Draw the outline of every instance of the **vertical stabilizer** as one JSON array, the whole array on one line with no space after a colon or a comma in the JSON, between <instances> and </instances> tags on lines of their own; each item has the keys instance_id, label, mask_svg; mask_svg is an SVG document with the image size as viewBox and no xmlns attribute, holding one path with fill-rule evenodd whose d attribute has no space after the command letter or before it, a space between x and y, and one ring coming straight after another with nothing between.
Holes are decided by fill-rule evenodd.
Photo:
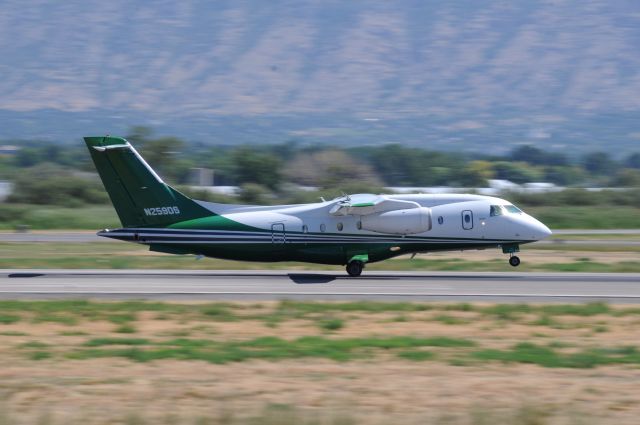
<instances>
[{"instance_id":1,"label":"vertical stabilizer","mask_svg":"<svg viewBox=\"0 0 640 425\"><path fill-rule=\"evenodd\" d=\"M88 147L93 161L123 226L124 227L139 227L164 226L178 222L212 215L211 212L178 191L166 184L144 160L128 141L123 138L106 136L108 137L85 137L84 140Z\"/></svg>"}]
</instances>

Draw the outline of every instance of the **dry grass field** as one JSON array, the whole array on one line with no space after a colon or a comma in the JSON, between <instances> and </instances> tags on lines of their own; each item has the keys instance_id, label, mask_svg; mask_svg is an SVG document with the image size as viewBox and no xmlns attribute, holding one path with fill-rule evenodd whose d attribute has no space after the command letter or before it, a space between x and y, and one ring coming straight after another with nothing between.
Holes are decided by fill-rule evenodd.
<instances>
[{"instance_id":1,"label":"dry grass field","mask_svg":"<svg viewBox=\"0 0 640 425\"><path fill-rule=\"evenodd\" d=\"M637 424L640 411L640 309L631 306L587 305L514 305L350 302L346 303L271 302L253 303L180 303L59 301L37 302L2 301L0 307L0 424L461 424L512 424L535 425L558 424Z\"/></svg>"}]
</instances>

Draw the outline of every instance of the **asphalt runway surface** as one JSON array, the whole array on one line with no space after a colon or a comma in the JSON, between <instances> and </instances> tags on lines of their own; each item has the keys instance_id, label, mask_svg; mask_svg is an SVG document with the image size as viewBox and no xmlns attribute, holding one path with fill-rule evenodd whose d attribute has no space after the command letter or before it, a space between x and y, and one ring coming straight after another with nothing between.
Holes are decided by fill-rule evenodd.
<instances>
[{"instance_id":1,"label":"asphalt runway surface","mask_svg":"<svg viewBox=\"0 0 640 425\"><path fill-rule=\"evenodd\" d=\"M79 298L102 299L213 300L234 300L243 301L288 299L309 300L445 301L458 302L480 301L489 302L577 302L603 301L616 303L640 303L640 274L537 273L502 273L490 272L478 273L456 272L366 272L360 278L349 278L346 273L281 271L101 270L6 270L0 270L0 299L62 299Z\"/></svg>"}]
</instances>

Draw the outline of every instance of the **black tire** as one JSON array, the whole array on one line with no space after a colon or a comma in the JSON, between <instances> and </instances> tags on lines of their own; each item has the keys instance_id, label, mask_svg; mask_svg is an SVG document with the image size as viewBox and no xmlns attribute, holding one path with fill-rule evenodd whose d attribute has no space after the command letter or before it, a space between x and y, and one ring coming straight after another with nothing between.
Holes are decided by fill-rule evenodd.
<instances>
[{"instance_id":1,"label":"black tire","mask_svg":"<svg viewBox=\"0 0 640 425\"><path fill-rule=\"evenodd\" d=\"M521 261L520 260L518 256L511 256L509 260L509 264L514 267L515 267L519 266Z\"/></svg>"},{"instance_id":2,"label":"black tire","mask_svg":"<svg viewBox=\"0 0 640 425\"><path fill-rule=\"evenodd\" d=\"M364 263L356 260L351 262L347 264L346 269L347 273L352 277L356 277L360 276L364 267Z\"/></svg>"}]
</instances>

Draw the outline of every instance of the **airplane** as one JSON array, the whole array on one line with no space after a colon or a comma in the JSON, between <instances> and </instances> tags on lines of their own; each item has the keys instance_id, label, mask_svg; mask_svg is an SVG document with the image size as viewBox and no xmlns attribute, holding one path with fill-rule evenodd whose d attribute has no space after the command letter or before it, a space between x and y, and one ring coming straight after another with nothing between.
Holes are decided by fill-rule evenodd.
<instances>
[{"instance_id":1,"label":"airplane","mask_svg":"<svg viewBox=\"0 0 640 425\"><path fill-rule=\"evenodd\" d=\"M520 245L541 240L553 234L548 227L509 202L500 198L470 194L412 194L396 195L356 194L342 196L332 200L307 204L264 206L213 203L191 199L164 182L126 139L112 136L84 137L93 161L123 227L98 231L99 236L148 245L151 251L174 254L186 254L232 260L269 262L295 261L346 266L346 272L353 277L360 276L366 264L377 262L401 255L443 251L500 248L504 254L509 254L509 264L515 267L520 264Z\"/></svg>"}]
</instances>

